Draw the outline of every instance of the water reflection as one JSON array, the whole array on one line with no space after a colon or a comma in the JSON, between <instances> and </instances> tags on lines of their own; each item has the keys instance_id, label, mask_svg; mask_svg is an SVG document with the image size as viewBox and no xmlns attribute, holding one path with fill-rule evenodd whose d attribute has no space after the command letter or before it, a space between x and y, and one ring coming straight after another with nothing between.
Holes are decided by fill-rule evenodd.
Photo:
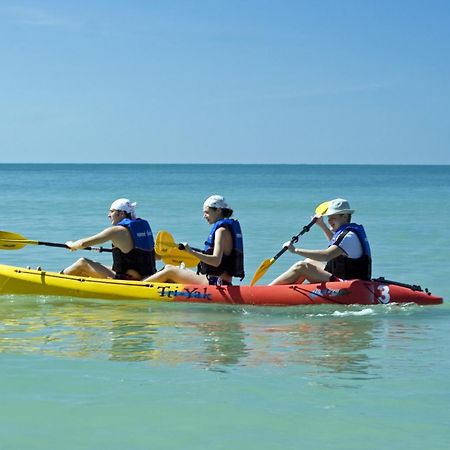
<instances>
[{"instance_id":1,"label":"water reflection","mask_svg":"<svg viewBox=\"0 0 450 450\"><path fill-rule=\"evenodd\" d=\"M198 365L213 370L228 370L234 366L300 367L308 374L339 374L345 377L380 377L377 353L389 345L402 345L401 340L415 340L426 333L426 327L417 322L411 323L404 319L411 314L420 314L420 307L390 309L382 306L369 309L350 307L336 311L336 307L281 309L218 307L211 305L157 305L144 302L127 303L33 299L24 300L11 297L0 302L0 353L35 353L67 358L102 359L116 361Z\"/></svg>"},{"instance_id":2,"label":"water reflection","mask_svg":"<svg viewBox=\"0 0 450 450\"><path fill-rule=\"evenodd\" d=\"M140 318L131 323L124 319L111 320L109 335L111 344L109 352L109 356L111 360L122 361L141 361L157 359L159 354L157 346L155 345L154 338L158 333L158 328L156 324L149 324Z\"/></svg>"},{"instance_id":3,"label":"water reflection","mask_svg":"<svg viewBox=\"0 0 450 450\"><path fill-rule=\"evenodd\" d=\"M284 331L289 337L284 341L285 350L288 354L286 363L307 364L315 370L319 369L339 373L343 373L367 375L375 366L371 363L366 350L372 346L372 332L374 325L374 320L361 319L357 321L343 320L321 320L287 326ZM297 351L290 352L291 347ZM278 329L278 333L284 332Z\"/></svg>"}]
</instances>

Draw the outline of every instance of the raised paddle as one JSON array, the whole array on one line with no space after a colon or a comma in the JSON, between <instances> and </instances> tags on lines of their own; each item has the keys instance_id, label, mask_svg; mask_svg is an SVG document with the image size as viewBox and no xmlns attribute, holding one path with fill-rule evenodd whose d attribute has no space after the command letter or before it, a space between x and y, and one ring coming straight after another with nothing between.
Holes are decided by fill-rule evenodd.
<instances>
[{"instance_id":1,"label":"raised paddle","mask_svg":"<svg viewBox=\"0 0 450 450\"><path fill-rule=\"evenodd\" d=\"M288 250L288 247L283 247L274 257L264 260L260 265L256 271L251 281L250 286L253 286L267 271L276 260L283 254ZM317 219L325 214L327 210L329 205L328 201L322 203L316 208L314 217L309 224L305 225L301 231L290 239L292 244L298 242L300 236L301 236L310 230L317 220Z\"/></svg>"},{"instance_id":2,"label":"raised paddle","mask_svg":"<svg viewBox=\"0 0 450 450\"><path fill-rule=\"evenodd\" d=\"M19 234L6 231L0 231L0 250L17 250L21 249L27 245L40 245L54 247L64 248L68 249L69 248L66 244L40 241L26 239L26 238ZM100 247L87 247L82 249L85 250L103 252L112 252L112 249Z\"/></svg>"},{"instance_id":3,"label":"raised paddle","mask_svg":"<svg viewBox=\"0 0 450 450\"><path fill-rule=\"evenodd\" d=\"M186 267L195 267L200 261L198 258L185 251L181 248L181 244L176 243L171 233L164 230L162 230L157 233L155 244L155 251L161 258L165 264L179 265L183 262Z\"/></svg>"}]
</instances>

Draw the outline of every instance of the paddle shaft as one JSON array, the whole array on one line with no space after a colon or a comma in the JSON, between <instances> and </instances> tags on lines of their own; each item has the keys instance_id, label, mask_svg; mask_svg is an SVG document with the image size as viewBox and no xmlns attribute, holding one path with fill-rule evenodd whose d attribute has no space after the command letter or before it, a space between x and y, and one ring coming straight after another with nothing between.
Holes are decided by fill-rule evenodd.
<instances>
[{"instance_id":1,"label":"paddle shaft","mask_svg":"<svg viewBox=\"0 0 450 450\"><path fill-rule=\"evenodd\" d=\"M36 245L40 245L54 247L65 248L69 249L69 248L66 244L38 241L33 241L36 242ZM86 247L81 250L97 251L101 253L104 252L112 252L112 249L100 247Z\"/></svg>"},{"instance_id":2,"label":"paddle shaft","mask_svg":"<svg viewBox=\"0 0 450 450\"><path fill-rule=\"evenodd\" d=\"M44 245L48 247L52 247L69 248L66 244L60 244L56 242L47 242L37 241L37 245ZM112 248L94 247L85 247L80 250L90 250L95 251L100 253L107 252L112 252Z\"/></svg>"},{"instance_id":3,"label":"paddle shaft","mask_svg":"<svg viewBox=\"0 0 450 450\"><path fill-rule=\"evenodd\" d=\"M293 244L297 242L298 242L300 236L310 231L311 227L316 223L318 217L314 217L309 224L305 225L301 231L296 235L291 238L290 242ZM274 262L282 255L288 250L288 247L283 247L272 259L273 263Z\"/></svg>"},{"instance_id":4,"label":"paddle shaft","mask_svg":"<svg viewBox=\"0 0 450 450\"><path fill-rule=\"evenodd\" d=\"M250 286L253 286L267 271L276 260L283 254L287 251L289 247L283 247L275 256L269 259L264 260L257 269L251 281ZM327 211L330 202L322 202L315 210L316 214L309 224L305 225L302 229L296 236L292 237L290 243L292 244L298 242L300 236L304 234L309 231L311 227L315 224L319 217L322 217Z\"/></svg>"},{"instance_id":5,"label":"paddle shaft","mask_svg":"<svg viewBox=\"0 0 450 450\"><path fill-rule=\"evenodd\" d=\"M184 251L185 249L185 245L182 243L178 243L177 246L178 249ZM193 250L199 252L201 252L201 250L197 248L191 247L189 247Z\"/></svg>"},{"instance_id":6,"label":"paddle shaft","mask_svg":"<svg viewBox=\"0 0 450 450\"><path fill-rule=\"evenodd\" d=\"M17 250L27 245L40 245L60 248L64 248L69 249L69 248L66 244L49 242L40 241L27 239L23 236L17 233L10 232L6 231L0 231L0 249L7 250ZM87 247L83 250L97 251L101 253L102 252L112 252L112 249L100 247ZM9 243L12 245L7 245Z\"/></svg>"}]
</instances>

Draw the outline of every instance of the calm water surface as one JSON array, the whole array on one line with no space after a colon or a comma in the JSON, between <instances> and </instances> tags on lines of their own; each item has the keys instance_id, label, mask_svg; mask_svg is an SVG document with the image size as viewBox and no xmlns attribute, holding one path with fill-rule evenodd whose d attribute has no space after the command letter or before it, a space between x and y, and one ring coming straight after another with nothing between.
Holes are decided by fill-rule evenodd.
<instances>
[{"instance_id":1,"label":"calm water surface","mask_svg":"<svg viewBox=\"0 0 450 450\"><path fill-rule=\"evenodd\" d=\"M448 303L438 307L380 306L268 308L71 299L24 296L0 297L0 449L186 449L273 448L376 449L448 449L450 444L450 340ZM231 203L244 228L248 279L262 260L276 253L282 243L306 225L316 205L331 197L347 197L358 211L354 218L366 225L374 255L374 274L427 286L434 292L450 299L448 256L449 240L445 224L450 222L448 210L450 167L324 166L142 166L0 165L0 187L8 213L1 218L0 229L18 232L31 239L61 242L93 233L108 225L106 214L111 201L124 195L138 201L141 215L151 219L154 230L169 229L177 238L201 245L209 229L200 216L203 199L212 193L223 193ZM0 263L16 265L41 265L51 270L61 269L78 256L60 249L30 246L18 251L2 252ZM269 281L296 259L287 254L274 265L263 281ZM314 228L302 241L305 248L324 246L323 236ZM108 264L108 254L95 256Z\"/></svg>"}]
</instances>

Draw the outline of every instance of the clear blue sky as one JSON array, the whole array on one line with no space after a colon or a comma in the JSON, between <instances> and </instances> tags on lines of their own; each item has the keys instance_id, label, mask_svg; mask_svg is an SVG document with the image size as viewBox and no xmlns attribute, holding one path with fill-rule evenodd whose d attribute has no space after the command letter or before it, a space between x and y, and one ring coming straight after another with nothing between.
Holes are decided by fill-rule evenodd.
<instances>
[{"instance_id":1,"label":"clear blue sky","mask_svg":"<svg viewBox=\"0 0 450 450\"><path fill-rule=\"evenodd\" d=\"M0 0L0 162L48 162L225 163L375 163L450 164L450 2L446 0L353 0L313 1L215 0L171 1L57 0L42 1Z\"/></svg>"}]
</instances>

